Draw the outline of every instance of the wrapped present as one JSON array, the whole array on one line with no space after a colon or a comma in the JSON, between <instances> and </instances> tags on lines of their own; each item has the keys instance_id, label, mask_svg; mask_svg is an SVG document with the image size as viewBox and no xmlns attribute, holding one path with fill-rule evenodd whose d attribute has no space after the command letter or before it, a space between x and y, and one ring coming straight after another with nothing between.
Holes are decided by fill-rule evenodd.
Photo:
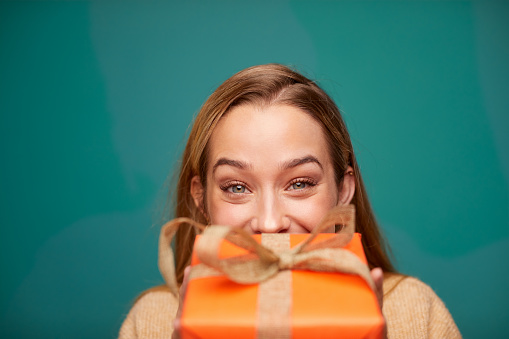
<instances>
[{"instance_id":1,"label":"wrapped present","mask_svg":"<svg viewBox=\"0 0 509 339\"><path fill-rule=\"evenodd\" d=\"M241 230L223 226L207 227L201 236L197 237L192 259L192 269L182 311L180 338L380 338L384 324L362 247L360 234L354 233L353 210L352 206L332 211L311 234L265 234L250 236ZM344 225L338 234L318 233L323 229L338 224Z\"/></svg>"}]
</instances>

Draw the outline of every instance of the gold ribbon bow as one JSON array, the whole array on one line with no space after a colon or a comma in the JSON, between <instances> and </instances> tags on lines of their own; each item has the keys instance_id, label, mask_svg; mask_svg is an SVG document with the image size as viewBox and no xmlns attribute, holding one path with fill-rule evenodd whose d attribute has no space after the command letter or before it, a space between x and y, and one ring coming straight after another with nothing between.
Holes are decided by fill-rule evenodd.
<instances>
[{"instance_id":1,"label":"gold ribbon bow","mask_svg":"<svg viewBox=\"0 0 509 339\"><path fill-rule=\"evenodd\" d=\"M368 267L353 253L342 248L352 240L355 229L355 209L353 205L335 207L329 211L317 227L315 227L307 239L292 249L277 253L257 242L244 230L227 226L205 226L188 218L177 218L164 225L161 231L159 243L159 268L167 284L175 295L179 295L175 275L173 255L170 245L172 239L181 224L186 223L194 226L203 231L202 236L195 249L199 259L203 263L192 268L191 279L202 276L217 275L214 270L226 275L233 281L243 284L260 283L274 276L281 271L293 269L300 270L309 270L323 272L338 272L356 274L362 277L374 291L375 287ZM218 252L220 245L224 239L248 251L248 255L219 259ZM332 237L312 243L318 234L335 225L342 225L341 229Z\"/></svg>"}]
</instances>

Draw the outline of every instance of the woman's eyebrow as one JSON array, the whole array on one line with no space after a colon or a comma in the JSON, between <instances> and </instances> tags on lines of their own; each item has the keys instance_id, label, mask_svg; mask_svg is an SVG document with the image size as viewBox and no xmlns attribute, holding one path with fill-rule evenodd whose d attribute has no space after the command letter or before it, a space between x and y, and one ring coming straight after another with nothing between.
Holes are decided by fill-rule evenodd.
<instances>
[{"instance_id":1,"label":"woman's eyebrow","mask_svg":"<svg viewBox=\"0 0 509 339\"><path fill-rule=\"evenodd\" d=\"M323 171L323 167L319 160L315 157L311 155L308 155L301 158L298 158L287 161L281 164L280 167L284 170L292 168L294 168L303 164L310 163L316 163Z\"/></svg>"},{"instance_id":2,"label":"woman's eyebrow","mask_svg":"<svg viewBox=\"0 0 509 339\"><path fill-rule=\"evenodd\" d=\"M213 174L217 168L218 167L223 165L227 165L235 167L239 169L242 169L251 168L252 166L244 162L236 160L226 158L222 157L223 158L218 159L214 165L213 166Z\"/></svg>"}]
</instances>

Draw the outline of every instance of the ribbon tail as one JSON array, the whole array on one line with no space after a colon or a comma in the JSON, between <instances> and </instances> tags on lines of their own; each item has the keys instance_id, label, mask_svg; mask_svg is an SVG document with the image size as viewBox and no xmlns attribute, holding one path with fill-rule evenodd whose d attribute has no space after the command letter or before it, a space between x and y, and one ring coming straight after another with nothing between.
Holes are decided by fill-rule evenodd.
<instances>
[{"instance_id":1,"label":"ribbon tail","mask_svg":"<svg viewBox=\"0 0 509 339\"><path fill-rule=\"evenodd\" d=\"M320 248L331 247L340 248L346 246L351 240L355 231L355 206L351 204L349 205L336 206L329 211L320 222L318 226L314 228L308 238L294 248L294 253L299 253L309 251ZM317 243L310 244L318 234L324 231L328 228L335 225L341 225L343 226L339 232L335 236L323 241L323 244Z\"/></svg>"},{"instance_id":2,"label":"ribbon tail","mask_svg":"<svg viewBox=\"0 0 509 339\"><path fill-rule=\"evenodd\" d=\"M376 290L375 285L370 273L369 267L365 264L353 253L348 250L341 248L323 248L308 252L297 254L293 268L321 272L339 272L349 274L357 275L364 279L369 287L374 291Z\"/></svg>"},{"instance_id":3,"label":"ribbon tail","mask_svg":"<svg viewBox=\"0 0 509 339\"><path fill-rule=\"evenodd\" d=\"M341 249L341 250L345 255L345 262L347 263L344 267L344 272L347 273L358 275L365 280L365 281L372 290L376 292L376 287L371 275L370 271L368 266L361 261L356 255L347 250Z\"/></svg>"},{"instance_id":4,"label":"ribbon tail","mask_svg":"<svg viewBox=\"0 0 509 339\"><path fill-rule=\"evenodd\" d=\"M175 265L173 251L171 247L171 243L180 225L185 223L196 227L202 230L206 227L205 226L188 218L178 218L170 221L161 228L159 239L159 243L158 264L160 272L171 291L177 297L179 293L179 288L176 280L175 269Z\"/></svg>"}]
</instances>

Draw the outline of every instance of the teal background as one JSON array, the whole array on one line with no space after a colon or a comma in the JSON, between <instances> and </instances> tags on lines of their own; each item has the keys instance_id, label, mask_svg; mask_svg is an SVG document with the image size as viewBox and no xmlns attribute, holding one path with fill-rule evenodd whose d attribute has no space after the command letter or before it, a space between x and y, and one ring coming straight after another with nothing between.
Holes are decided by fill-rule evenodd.
<instances>
[{"instance_id":1,"label":"teal background","mask_svg":"<svg viewBox=\"0 0 509 339\"><path fill-rule=\"evenodd\" d=\"M297 1L253 2L241 1L132 2L25 1L0 3L0 132L1 144L0 189L0 338L114 338L136 295L162 281L157 269L157 240L161 211L171 173L181 151L190 121L208 95L231 74L254 64L277 62L292 65L318 81L332 95L344 113L374 208L391 244L399 270L428 282L446 303L465 338L509 338L509 264L509 151L509 2L484 1Z\"/></svg>"}]
</instances>

